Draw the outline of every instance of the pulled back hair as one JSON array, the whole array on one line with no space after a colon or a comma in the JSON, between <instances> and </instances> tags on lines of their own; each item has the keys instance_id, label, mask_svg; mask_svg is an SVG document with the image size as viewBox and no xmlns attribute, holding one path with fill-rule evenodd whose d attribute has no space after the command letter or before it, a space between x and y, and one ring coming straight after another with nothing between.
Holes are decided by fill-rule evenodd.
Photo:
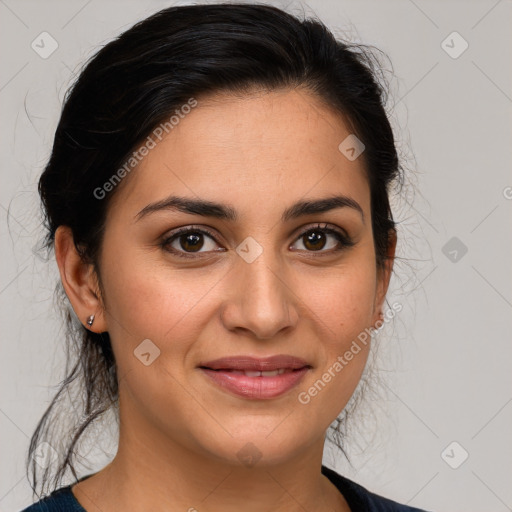
<instances>
[{"instance_id":1,"label":"pulled back hair","mask_svg":"<svg viewBox=\"0 0 512 512\"><path fill-rule=\"evenodd\" d=\"M182 6L166 8L138 23L100 49L88 62L66 95L51 154L38 185L46 231L43 246L50 252L53 248L55 233L60 225L70 226L76 247L84 261L92 264L101 280L98 258L105 226L106 210L116 191L99 200L93 191L105 184L155 128L191 99L222 91L246 96L255 88L267 90L298 88L309 91L329 108L343 116L344 121L365 146L363 155L370 191L373 235L377 268L384 266L391 235L396 232L388 196L391 185L402 177L393 134L386 112L387 94L380 65L368 46L339 40L318 20L311 18L300 19L273 6L244 3ZM78 479L75 467L77 443L92 422L118 407L118 374L108 332L99 334L89 331L76 320L59 281L56 291L61 303L67 331L66 349L67 353L66 376L37 426L31 440L26 463L30 483L35 495L44 494L53 470L53 483L47 492L57 489L68 469ZM39 468L33 457L43 441L60 450L57 468L47 465L42 476L41 491L37 490ZM59 408L64 397L71 394L74 385L77 391L73 403L80 402L79 416L66 434L60 426ZM345 422L340 420L335 428L341 434Z\"/></svg>"}]
</instances>

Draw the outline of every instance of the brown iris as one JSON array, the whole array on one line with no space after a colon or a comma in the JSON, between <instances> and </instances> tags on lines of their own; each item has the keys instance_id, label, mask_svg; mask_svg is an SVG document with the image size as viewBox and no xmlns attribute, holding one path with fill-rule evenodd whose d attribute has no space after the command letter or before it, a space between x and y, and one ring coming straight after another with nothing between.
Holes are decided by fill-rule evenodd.
<instances>
[{"instance_id":1,"label":"brown iris","mask_svg":"<svg viewBox=\"0 0 512 512\"><path fill-rule=\"evenodd\" d=\"M310 231L303 235L304 246L308 249L313 250L317 250L321 249L325 246L326 242L325 238L326 234L321 231Z\"/></svg>"},{"instance_id":2,"label":"brown iris","mask_svg":"<svg viewBox=\"0 0 512 512\"><path fill-rule=\"evenodd\" d=\"M195 252L201 249L204 244L204 240L202 235L197 233L189 233L179 237L180 241L180 245L185 251Z\"/></svg>"}]
</instances>

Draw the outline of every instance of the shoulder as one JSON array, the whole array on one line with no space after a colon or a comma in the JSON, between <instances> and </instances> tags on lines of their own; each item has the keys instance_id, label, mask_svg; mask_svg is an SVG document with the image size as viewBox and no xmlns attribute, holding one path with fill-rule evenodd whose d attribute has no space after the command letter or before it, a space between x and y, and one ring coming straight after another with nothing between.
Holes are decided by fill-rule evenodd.
<instances>
[{"instance_id":1,"label":"shoulder","mask_svg":"<svg viewBox=\"0 0 512 512\"><path fill-rule=\"evenodd\" d=\"M362 486L340 475L334 471L322 465L322 472L341 492L349 505L354 512L362 511L369 512L427 512L427 511L396 502L387 498L372 493Z\"/></svg>"},{"instance_id":2,"label":"shoulder","mask_svg":"<svg viewBox=\"0 0 512 512\"><path fill-rule=\"evenodd\" d=\"M71 485L62 487L54 491L49 495L24 509L20 512L86 512L76 499L71 491Z\"/></svg>"}]
</instances>

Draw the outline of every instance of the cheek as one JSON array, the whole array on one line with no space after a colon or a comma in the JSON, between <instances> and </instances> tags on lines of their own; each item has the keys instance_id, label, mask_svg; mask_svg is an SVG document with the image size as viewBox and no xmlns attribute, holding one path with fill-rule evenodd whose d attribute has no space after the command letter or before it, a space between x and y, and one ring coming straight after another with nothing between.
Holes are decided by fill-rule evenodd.
<instances>
[{"instance_id":1,"label":"cheek","mask_svg":"<svg viewBox=\"0 0 512 512\"><path fill-rule=\"evenodd\" d=\"M159 424L165 430L180 436L187 436L187 425L198 417L198 406L193 397L197 398L192 390L185 389L187 355L200 335L208 318L205 309L205 296L221 276L219 272L207 275L193 270L178 272L147 257L143 258L120 251L103 264L109 268L105 273L104 285L107 297L107 315L109 332L117 363L120 386L130 398L123 403L128 415L137 416L132 407L140 411L155 424ZM171 412L180 410L180 415Z\"/></svg>"},{"instance_id":2,"label":"cheek","mask_svg":"<svg viewBox=\"0 0 512 512\"><path fill-rule=\"evenodd\" d=\"M368 266L360 264L347 266L335 271L331 270L323 275L318 273L314 275L302 275L302 289L298 292L303 299L306 306L318 320L319 324L325 326L326 334L332 342L343 343L348 338L355 337L371 323L373 314L373 306L375 298L375 272Z\"/></svg>"},{"instance_id":3,"label":"cheek","mask_svg":"<svg viewBox=\"0 0 512 512\"><path fill-rule=\"evenodd\" d=\"M319 365L311 379L302 387L298 398L300 403L314 410L314 414L329 424L344 407L357 386L366 363L371 343L370 328L372 322L375 287L375 273L366 265L346 267L335 274L331 271L325 278L317 275L315 279L305 278L308 284L308 293L302 292L311 319L316 319L313 326L318 344L322 351L322 355L319 359Z\"/></svg>"},{"instance_id":4,"label":"cheek","mask_svg":"<svg viewBox=\"0 0 512 512\"><path fill-rule=\"evenodd\" d=\"M124 328L135 338L152 338L163 342L175 330L180 330L183 324L190 324L189 315L222 276L223 271L207 271L199 269L185 269L177 270L164 260L161 255L153 257L134 250L112 252L109 258L105 258L104 264L106 268L104 282L107 298L108 313L113 317L108 327L114 331Z\"/></svg>"},{"instance_id":5,"label":"cheek","mask_svg":"<svg viewBox=\"0 0 512 512\"><path fill-rule=\"evenodd\" d=\"M108 328L120 376L126 376L131 396L144 407L159 407L163 404L172 404L180 409L194 409L192 400L183 394L183 384L188 378L188 371L197 359L197 345L212 318L222 297L220 290L230 281L225 268L211 268L203 270L199 268L177 270L164 261L151 257L138 255L136 251L131 255L126 251L120 251L104 263L109 265L110 272L105 272L106 279L104 283L108 301ZM151 397L147 403L146 395ZM149 352L150 356L142 356Z\"/></svg>"}]
</instances>

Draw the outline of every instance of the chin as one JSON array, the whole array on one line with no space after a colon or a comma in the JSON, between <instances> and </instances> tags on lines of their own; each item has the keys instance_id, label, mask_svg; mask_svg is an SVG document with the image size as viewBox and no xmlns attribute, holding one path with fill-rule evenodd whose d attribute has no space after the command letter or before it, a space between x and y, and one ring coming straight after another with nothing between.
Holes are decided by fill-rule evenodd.
<instances>
[{"instance_id":1,"label":"chin","mask_svg":"<svg viewBox=\"0 0 512 512\"><path fill-rule=\"evenodd\" d=\"M233 437L226 434L221 437L213 437L208 440L207 446L202 445L211 455L227 464L239 467L244 466L248 468L259 467L270 467L289 462L314 441L310 438L304 438L305 433L301 428L300 431L290 430L296 428L296 424L292 422L288 425L280 424L283 418L277 418L273 417L264 422L258 422L262 429L257 429L253 423L249 430L247 418L237 431L229 430ZM323 432L318 435L323 441Z\"/></svg>"}]
</instances>

